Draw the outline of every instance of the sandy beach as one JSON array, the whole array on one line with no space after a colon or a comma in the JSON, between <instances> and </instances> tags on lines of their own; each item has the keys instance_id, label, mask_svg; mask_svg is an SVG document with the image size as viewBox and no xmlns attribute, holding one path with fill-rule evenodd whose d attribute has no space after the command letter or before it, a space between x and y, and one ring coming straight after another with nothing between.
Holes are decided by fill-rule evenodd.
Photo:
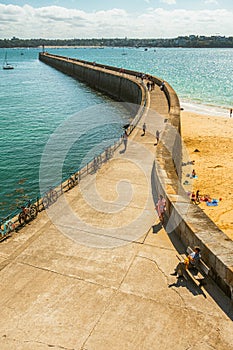
<instances>
[{"instance_id":1,"label":"sandy beach","mask_svg":"<svg viewBox=\"0 0 233 350\"><path fill-rule=\"evenodd\" d=\"M216 206L208 207L204 201L199 204L202 209L217 225L227 236L233 239L233 148L233 118L219 117L202 115L186 111L181 111L181 130L184 143L189 154L190 159L195 161L194 165L183 166L183 171L184 179L188 179L187 174L194 169L198 177L192 181L192 186L184 186L188 191L191 190L195 191L199 189L201 195L208 195L213 199L221 199Z\"/></svg>"}]
</instances>

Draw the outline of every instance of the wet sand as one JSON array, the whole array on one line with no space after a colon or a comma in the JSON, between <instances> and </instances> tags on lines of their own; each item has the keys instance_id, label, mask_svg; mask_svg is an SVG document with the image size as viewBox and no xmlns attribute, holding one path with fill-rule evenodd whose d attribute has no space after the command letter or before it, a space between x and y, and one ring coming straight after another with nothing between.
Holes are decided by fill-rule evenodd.
<instances>
[{"instance_id":1,"label":"wet sand","mask_svg":"<svg viewBox=\"0 0 233 350\"><path fill-rule=\"evenodd\" d=\"M190 160L195 160L195 165L183 166L184 179L188 179L187 174L189 174L194 168L198 178L191 181L191 186L184 186L187 191L195 190L199 189L201 195L208 195L212 198L223 199L218 202L218 206L208 207L204 201L199 205L208 216L216 223L219 228L233 240L233 118L219 117L202 115L186 111L181 111L181 130L184 143L189 154Z\"/></svg>"}]
</instances>

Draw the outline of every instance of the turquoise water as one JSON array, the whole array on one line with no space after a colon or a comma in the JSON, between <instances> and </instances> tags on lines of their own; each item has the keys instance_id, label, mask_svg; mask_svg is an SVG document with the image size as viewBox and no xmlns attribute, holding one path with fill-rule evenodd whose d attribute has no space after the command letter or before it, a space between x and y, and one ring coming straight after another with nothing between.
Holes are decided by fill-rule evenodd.
<instances>
[{"instance_id":1,"label":"turquoise water","mask_svg":"<svg viewBox=\"0 0 233 350\"><path fill-rule=\"evenodd\" d=\"M177 48L159 48L153 49L151 48L146 51L142 48L133 48L125 49L119 48L91 49L78 48L69 50L59 49L47 49L51 53L67 55L68 51L71 57L92 61L109 65L131 69L158 76L169 82L176 91L181 101L190 103L199 104L214 108L219 107L228 110L233 105L233 49L199 49ZM121 55L125 51L127 55Z\"/></svg>"},{"instance_id":2,"label":"turquoise water","mask_svg":"<svg viewBox=\"0 0 233 350\"><path fill-rule=\"evenodd\" d=\"M1 185L0 218L12 212L28 199L35 199L39 194L38 184L40 160L46 143L51 135L59 125L77 113L80 136L78 141L71 149L64 162L63 177L67 178L71 173L79 168L83 160L88 161L101 151L114 140L118 139L122 131L122 127L127 121L129 117L123 106L114 103L108 98L71 78L42 63L38 59L39 49L7 49L9 63L14 65L15 69L10 71L0 70L0 103L0 145L1 149L0 160L0 181ZM57 49L46 49L52 53L140 71L161 77L169 82L177 92L181 101L185 106L198 105L207 110L221 108L223 114L227 112L233 104L232 82L233 62L232 58L233 49L149 49L145 51L141 48L125 49L126 55L122 55L124 49L116 48L93 49L95 48ZM4 62L5 50L0 48L0 62ZM99 108L104 105L104 109Z\"/></svg>"}]
</instances>

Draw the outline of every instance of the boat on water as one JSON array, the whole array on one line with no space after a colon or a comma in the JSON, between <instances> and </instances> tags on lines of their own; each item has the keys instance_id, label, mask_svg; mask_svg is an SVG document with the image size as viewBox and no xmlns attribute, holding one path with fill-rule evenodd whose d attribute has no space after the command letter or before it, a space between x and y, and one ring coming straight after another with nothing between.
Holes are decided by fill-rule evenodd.
<instances>
[{"instance_id":1,"label":"boat on water","mask_svg":"<svg viewBox=\"0 0 233 350\"><path fill-rule=\"evenodd\" d=\"M126 51L125 53L125 48L123 46L123 50L122 55L127 55Z\"/></svg>"},{"instance_id":2,"label":"boat on water","mask_svg":"<svg viewBox=\"0 0 233 350\"><path fill-rule=\"evenodd\" d=\"M3 69L6 70L11 70L15 68L10 64L8 63L7 58L7 51L5 54L5 59L3 65Z\"/></svg>"}]
</instances>

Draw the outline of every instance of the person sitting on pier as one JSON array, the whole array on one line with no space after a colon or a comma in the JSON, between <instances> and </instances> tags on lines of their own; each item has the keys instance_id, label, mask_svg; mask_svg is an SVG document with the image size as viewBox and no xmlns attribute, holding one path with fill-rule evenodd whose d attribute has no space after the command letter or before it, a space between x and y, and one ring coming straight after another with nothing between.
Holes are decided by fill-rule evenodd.
<instances>
[{"instance_id":1,"label":"person sitting on pier","mask_svg":"<svg viewBox=\"0 0 233 350\"><path fill-rule=\"evenodd\" d=\"M182 262L179 262L175 269L175 271L170 275L179 277L183 275L184 270L191 269L196 267L198 263L201 258L201 251L199 247L197 245L195 248L194 246L194 251L187 256Z\"/></svg>"}]
</instances>

